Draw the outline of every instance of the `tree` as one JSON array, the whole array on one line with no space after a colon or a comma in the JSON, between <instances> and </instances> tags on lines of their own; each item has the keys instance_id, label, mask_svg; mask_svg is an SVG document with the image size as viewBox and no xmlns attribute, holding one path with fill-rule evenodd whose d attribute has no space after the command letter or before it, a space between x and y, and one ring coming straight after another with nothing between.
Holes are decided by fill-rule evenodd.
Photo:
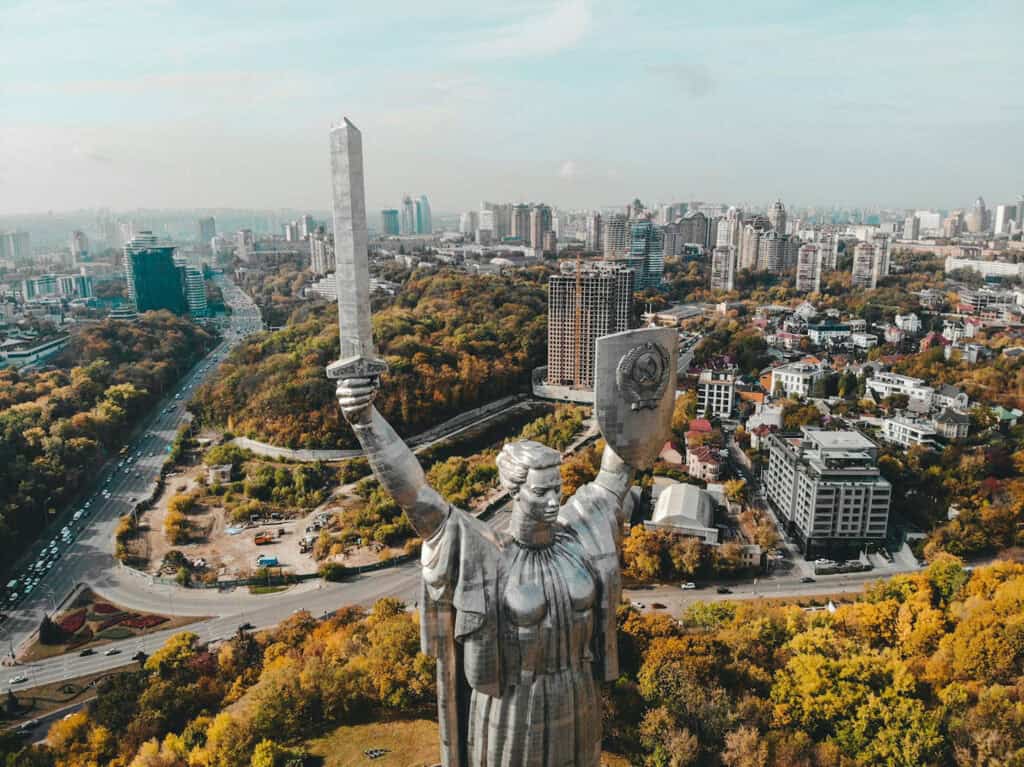
<instances>
[{"instance_id":1,"label":"tree","mask_svg":"<svg viewBox=\"0 0 1024 767\"><path fill-rule=\"evenodd\" d=\"M726 734L725 749L722 754L722 763L728 767L767 767L769 754L768 745L762 738L757 729L745 726Z\"/></svg>"}]
</instances>

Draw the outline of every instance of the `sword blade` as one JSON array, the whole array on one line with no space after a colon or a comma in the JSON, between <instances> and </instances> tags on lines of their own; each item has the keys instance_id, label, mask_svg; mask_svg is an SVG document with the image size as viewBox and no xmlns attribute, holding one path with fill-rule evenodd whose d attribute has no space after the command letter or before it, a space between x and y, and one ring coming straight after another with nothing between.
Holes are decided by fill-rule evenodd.
<instances>
[{"instance_id":1,"label":"sword blade","mask_svg":"<svg viewBox=\"0 0 1024 767\"><path fill-rule=\"evenodd\" d=\"M330 132L331 169L333 197L333 220L336 280L341 359L327 368L330 378L372 374L378 366L383 373L383 362L378 359L373 341L370 303L366 214L361 133L347 118Z\"/></svg>"}]
</instances>

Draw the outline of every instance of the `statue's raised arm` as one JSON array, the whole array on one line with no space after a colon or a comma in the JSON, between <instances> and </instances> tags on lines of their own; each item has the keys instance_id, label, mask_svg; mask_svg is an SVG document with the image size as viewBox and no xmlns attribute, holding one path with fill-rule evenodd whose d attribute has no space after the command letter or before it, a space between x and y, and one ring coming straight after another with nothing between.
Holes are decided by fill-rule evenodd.
<instances>
[{"instance_id":1,"label":"statue's raised arm","mask_svg":"<svg viewBox=\"0 0 1024 767\"><path fill-rule=\"evenodd\" d=\"M341 409L357 436L372 470L377 479L405 512L416 533L423 539L430 539L447 518L449 506L437 492L427 484L426 477L415 455L373 405L379 385L377 378L353 378L340 380L336 393Z\"/></svg>"}]
</instances>

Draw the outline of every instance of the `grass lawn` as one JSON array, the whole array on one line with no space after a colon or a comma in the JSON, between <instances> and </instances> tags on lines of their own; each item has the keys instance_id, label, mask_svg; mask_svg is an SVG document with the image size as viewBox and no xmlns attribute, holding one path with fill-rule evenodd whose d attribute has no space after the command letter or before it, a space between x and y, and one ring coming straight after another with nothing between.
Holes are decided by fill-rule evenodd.
<instances>
[{"instance_id":1,"label":"grass lawn","mask_svg":"<svg viewBox=\"0 0 1024 767\"><path fill-rule=\"evenodd\" d=\"M438 730L436 722L424 719L384 721L359 725L342 726L330 734L307 743L311 755L323 758L322 767L350 767L363 764L375 767L428 767L437 763L439 759ZM371 760L363 752L372 748L387 749L391 751L378 759Z\"/></svg>"},{"instance_id":2,"label":"grass lawn","mask_svg":"<svg viewBox=\"0 0 1024 767\"><path fill-rule=\"evenodd\" d=\"M269 594L276 593L287 590L288 586L277 586L255 585L250 585L249 588L250 593L255 594Z\"/></svg>"},{"instance_id":3,"label":"grass lawn","mask_svg":"<svg viewBox=\"0 0 1024 767\"><path fill-rule=\"evenodd\" d=\"M319 758L316 763L321 767L354 767L360 765L376 767L429 767L439 762L438 729L436 721L423 719L385 721L360 725L342 726L330 734L307 743L310 755ZM601 763L603 767L631 767L627 758L603 752ZM372 748L389 749L389 753L377 759L369 759L363 752Z\"/></svg>"}]
</instances>

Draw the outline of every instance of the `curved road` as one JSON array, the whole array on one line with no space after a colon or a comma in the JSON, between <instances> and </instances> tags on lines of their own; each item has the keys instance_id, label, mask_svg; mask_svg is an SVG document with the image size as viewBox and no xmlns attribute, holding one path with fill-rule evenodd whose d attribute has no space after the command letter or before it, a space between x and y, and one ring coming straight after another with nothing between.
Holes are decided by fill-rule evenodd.
<instances>
[{"instance_id":1,"label":"curved road","mask_svg":"<svg viewBox=\"0 0 1024 767\"><path fill-rule=\"evenodd\" d=\"M8 656L31 638L46 612L54 613L79 584L86 584L115 603L136 610L205 618L187 626L205 642L230 637L243 622L260 628L273 626L300 609L319 616L349 604L371 604L383 596L394 596L412 604L419 596L419 567L414 563L355 577L343 583L307 582L275 594L253 595L245 588L229 590L188 589L153 583L149 577L122 566L113 558L113 536L119 517L131 509L131 499L148 496L178 428L190 418L183 408L193 387L215 373L218 361L245 335L262 329L258 308L234 284L221 278L220 283L233 314L223 342L183 380L177 391L172 393L131 448L131 455L142 454L134 464L118 469L113 462L99 477L90 515L75 526L75 539L58 562L0 628L0 654ZM764 577L755 582L733 586L731 595L719 595L711 589L684 592L674 585L627 591L628 598L650 610L655 603L677 612L693 601L706 600L823 594L860 590L864 583L893 575L893 570L868 574L820 577L816 583L800 584L799 573ZM150 654L181 629L171 629L102 646L91 657L72 654L7 668L9 689L17 690L124 666L139 649ZM498 513L490 523L499 528L507 524L507 513ZM105 486L112 494L108 501L98 491Z\"/></svg>"}]
</instances>

